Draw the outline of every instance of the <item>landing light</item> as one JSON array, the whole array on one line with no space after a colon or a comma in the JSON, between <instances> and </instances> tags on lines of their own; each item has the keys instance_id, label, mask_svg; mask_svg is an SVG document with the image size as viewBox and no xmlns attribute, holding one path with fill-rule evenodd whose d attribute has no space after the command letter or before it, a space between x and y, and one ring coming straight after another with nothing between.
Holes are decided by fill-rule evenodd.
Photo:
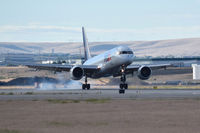
<instances>
[{"instance_id":1,"label":"landing light","mask_svg":"<svg viewBox=\"0 0 200 133\"><path fill-rule=\"evenodd\" d=\"M99 64L97 68L99 69L104 65L101 64Z\"/></svg>"}]
</instances>

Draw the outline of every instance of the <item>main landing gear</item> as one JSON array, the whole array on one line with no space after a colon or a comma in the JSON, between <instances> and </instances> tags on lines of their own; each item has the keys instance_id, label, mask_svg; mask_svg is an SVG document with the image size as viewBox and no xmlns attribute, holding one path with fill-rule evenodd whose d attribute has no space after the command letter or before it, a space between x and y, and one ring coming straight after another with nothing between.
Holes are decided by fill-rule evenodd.
<instances>
[{"instance_id":1,"label":"main landing gear","mask_svg":"<svg viewBox=\"0 0 200 133\"><path fill-rule=\"evenodd\" d=\"M128 84L124 83L126 82L126 78L125 71L124 69L120 70L122 71L121 80L122 83L119 85L120 90L119 88L119 94L124 94L126 89L128 89Z\"/></svg>"},{"instance_id":2,"label":"main landing gear","mask_svg":"<svg viewBox=\"0 0 200 133\"><path fill-rule=\"evenodd\" d=\"M82 84L82 89L85 90L85 89L89 90L90 88L90 84L87 84L87 76L85 76L85 84Z\"/></svg>"}]
</instances>

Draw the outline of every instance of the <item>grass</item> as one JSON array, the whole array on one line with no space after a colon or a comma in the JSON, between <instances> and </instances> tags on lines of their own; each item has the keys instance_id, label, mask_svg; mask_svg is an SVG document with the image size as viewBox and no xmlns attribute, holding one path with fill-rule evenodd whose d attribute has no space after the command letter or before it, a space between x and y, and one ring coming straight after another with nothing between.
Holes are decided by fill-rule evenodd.
<instances>
[{"instance_id":1,"label":"grass","mask_svg":"<svg viewBox=\"0 0 200 133\"><path fill-rule=\"evenodd\" d=\"M110 99L86 99L85 101L88 103L106 103L110 101Z\"/></svg>"},{"instance_id":2,"label":"grass","mask_svg":"<svg viewBox=\"0 0 200 133\"><path fill-rule=\"evenodd\" d=\"M12 92L7 93L3 92L1 92L0 95L14 95L14 93Z\"/></svg>"},{"instance_id":3,"label":"grass","mask_svg":"<svg viewBox=\"0 0 200 133\"><path fill-rule=\"evenodd\" d=\"M0 95L6 95L6 93L5 92L1 92Z\"/></svg>"},{"instance_id":4,"label":"grass","mask_svg":"<svg viewBox=\"0 0 200 133\"><path fill-rule=\"evenodd\" d=\"M13 95L14 93L13 92L9 92L8 95Z\"/></svg>"},{"instance_id":5,"label":"grass","mask_svg":"<svg viewBox=\"0 0 200 133\"><path fill-rule=\"evenodd\" d=\"M7 79L5 77L1 76L0 75L0 79Z\"/></svg>"},{"instance_id":6,"label":"grass","mask_svg":"<svg viewBox=\"0 0 200 133\"><path fill-rule=\"evenodd\" d=\"M158 86L153 86L153 89L158 89Z\"/></svg>"},{"instance_id":7,"label":"grass","mask_svg":"<svg viewBox=\"0 0 200 133\"><path fill-rule=\"evenodd\" d=\"M71 103L80 103L80 100L70 100L66 99L68 100L55 99L48 99L47 101L51 103L58 103L62 104Z\"/></svg>"},{"instance_id":8,"label":"grass","mask_svg":"<svg viewBox=\"0 0 200 133\"><path fill-rule=\"evenodd\" d=\"M24 132L17 130L4 129L0 129L0 133L26 133L28 132Z\"/></svg>"},{"instance_id":9,"label":"grass","mask_svg":"<svg viewBox=\"0 0 200 133\"><path fill-rule=\"evenodd\" d=\"M35 93L31 92L26 92L25 95L33 95Z\"/></svg>"},{"instance_id":10,"label":"grass","mask_svg":"<svg viewBox=\"0 0 200 133\"><path fill-rule=\"evenodd\" d=\"M7 93L3 92L1 92L0 95L14 95L14 93L12 92ZM24 93L24 95L33 95L35 93L31 92L28 92Z\"/></svg>"},{"instance_id":11,"label":"grass","mask_svg":"<svg viewBox=\"0 0 200 133\"><path fill-rule=\"evenodd\" d=\"M53 122L48 122L48 125L57 126L73 126L73 124L68 122L64 122L52 121Z\"/></svg>"},{"instance_id":12,"label":"grass","mask_svg":"<svg viewBox=\"0 0 200 133\"><path fill-rule=\"evenodd\" d=\"M85 121L77 122L77 120L74 124L74 122L63 122L53 121L51 122L47 122L48 125L55 126L63 126L67 127L65 126L70 127L80 125L87 125L88 127L88 125L93 127L96 126L106 126L109 124L106 122L83 122Z\"/></svg>"},{"instance_id":13,"label":"grass","mask_svg":"<svg viewBox=\"0 0 200 133\"><path fill-rule=\"evenodd\" d=\"M81 103L79 102L93 103L97 104L98 103L106 103L110 101L110 99L92 99L80 100L76 100L62 99L64 100L60 99L48 99L47 101L51 103L58 103L62 104L73 103Z\"/></svg>"}]
</instances>

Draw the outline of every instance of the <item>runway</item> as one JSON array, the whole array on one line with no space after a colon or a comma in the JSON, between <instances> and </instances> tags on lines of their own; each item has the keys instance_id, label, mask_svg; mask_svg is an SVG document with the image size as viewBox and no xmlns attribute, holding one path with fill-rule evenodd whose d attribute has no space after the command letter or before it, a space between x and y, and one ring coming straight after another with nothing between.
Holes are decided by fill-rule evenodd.
<instances>
[{"instance_id":1,"label":"runway","mask_svg":"<svg viewBox=\"0 0 200 133\"><path fill-rule=\"evenodd\" d=\"M75 99L79 100L84 99L174 99L195 98L200 98L200 90L191 89L183 90L176 89L172 90L173 89L158 90L146 89L130 90L126 90L125 94L119 94L118 89L100 89L82 90L78 89L74 90L73 89L61 90L46 90L26 89L16 89L8 90L10 89L6 89L4 90L0 90L0 100L38 100L59 99Z\"/></svg>"}]
</instances>

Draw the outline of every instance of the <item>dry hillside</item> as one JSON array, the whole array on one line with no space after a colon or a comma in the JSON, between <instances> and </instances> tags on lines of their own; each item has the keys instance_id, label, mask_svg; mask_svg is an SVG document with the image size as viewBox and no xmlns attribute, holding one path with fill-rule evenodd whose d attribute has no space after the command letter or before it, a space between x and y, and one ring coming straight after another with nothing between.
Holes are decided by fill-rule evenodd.
<instances>
[{"instance_id":1,"label":"dry hillside","mask_svg":"<svg viewBox=\"0 0 200 133\"><path fill-rule=\"evenodd\" d=\"M135 52L136 56L166 56L170 55L177 56L200 56L200 50L199 52L200 46L200 38L191 38L189 39L176 39L170 40L148 41L138 41L116 42L93 42L89 43L92 54L98 54L106 50L108 50L119 45L126 45L132 48ZM31 43L25 42L27 43L21 42L22 43L16 42L18 43L12 42L0 42L0 53L6 53L4 52L15 53L38 53L39 51L42 53L50 53L54 48L55 53L72 53L70 54L80 53L80 49L82 49L82 44L81 42L73 43L69 42L63 43L56 42L52 43L47 42L39 43Z\"/></svg>"}]
</instances>

